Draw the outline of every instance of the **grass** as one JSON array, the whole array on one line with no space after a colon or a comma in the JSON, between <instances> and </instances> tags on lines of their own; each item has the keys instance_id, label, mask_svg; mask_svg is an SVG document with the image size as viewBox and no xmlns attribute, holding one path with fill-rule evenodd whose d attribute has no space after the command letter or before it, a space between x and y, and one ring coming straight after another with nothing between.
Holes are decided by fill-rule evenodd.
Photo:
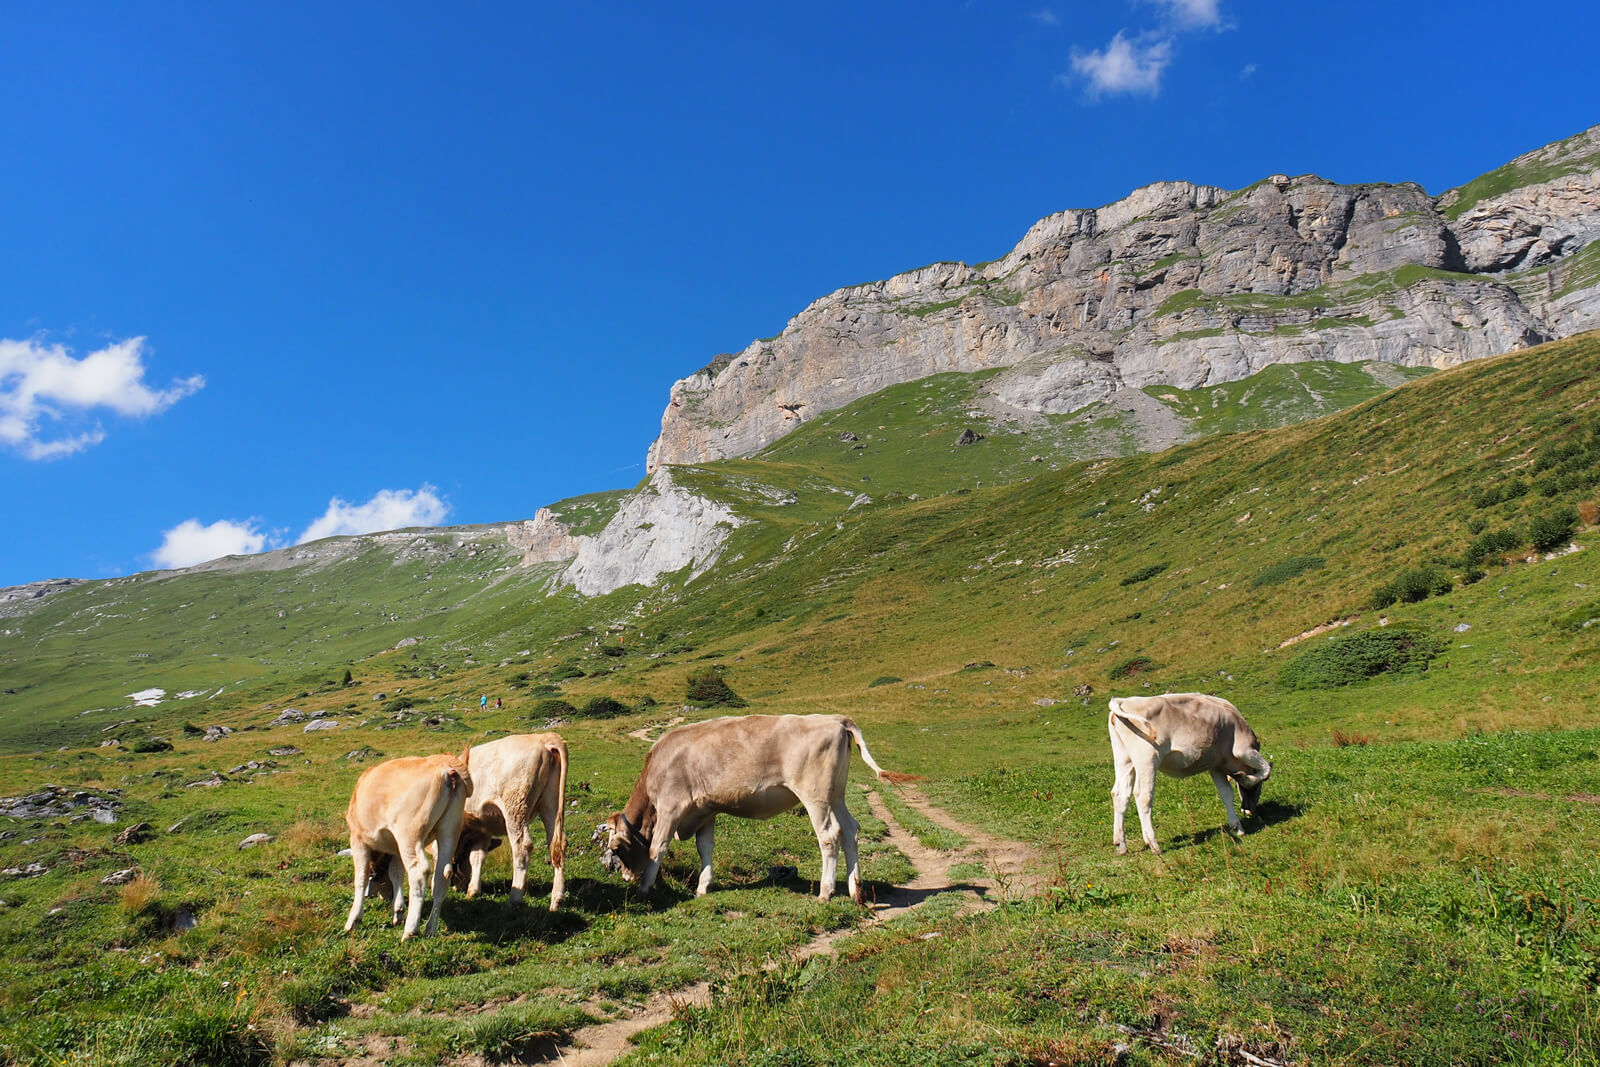
<instances>
[{"instance_id":1,"label":"grass","mask_svg":"<svg viewBox=\"0 0 1600 1067\"><path fill-rule=\"evenodd\" d=\"M1095 1062L1123 1046L1133 1064L1228 1056L1338 1063L1593 1061L1600 957L1600 806L1592 801L1600 754L1600 651L1592 525L1576 528L1577 553L1483 559L1484 579L1378 613L1364 606L1373 589L1404 569L1460 560L1483 531L1530 529L1534 516L1560 507L1593 517L1592 487L1563 480L1512 496L1485 490L1555 474L1600 423L1600 340L1593 336L1436 373L1311 422L1204 437L1157 455L1031 464L1040 437L993 432L975 449L950 444L981 377L947 375L857 401L751 459L677 471L680 481L751 516L707 575L590 599L544 593L540 574L510 570L511 554L430 533L411 563L374 544L333 565L86 582L3 622L0 793L18 797L48 784L122 793L118 822L8 821L0 869L40 864L46 874L0 877L0 1055L24 1063L384 1059L415 1064L471 1055L509 1056L694 979L714 982L715 1001L643 1037L632 1062ZM920 789L968 823L1041 850L1054 887L981 916L928 909L842 939L837 957L789 963L786 949L861 918L849 901L815 901L816 845L804 816L719 824L713 893L692 898L693 847L677 844L648 903L602 871L585 831L622 805L647 747L629 733L682 715L688 677L713 666L755 711L849 713L886 769L923 776ZM638 710L560 725L572 753L568 906L507 910L507 850L491 854L484 897L446 901L442 936L402 944L375 906L352 936L338 933L350 894L340 814L366 748L391 756L447 750L508 731L546 728L540 700L582 707L601 696ZM1104 698L1124 692L1215 691L1243 709L1275 765L1259 818L1241 844L1226 838L1216 795L1205 780L1162 780L1154 816L1163 854L1110 852ZM1388 672L1335 688L1289 688L1283 667L1338 640L1399 627L1441 645L1425 673ZM913 873L851 785L869 883L901 883ZM123 695L150 686L186 690L208 694L132 709ZM331 713L336 730L272 724L286 707ZM1255 383L1248 409L1309 382ZM235 728L214 743L184 733L183 722ZM167 736L172 751L131 753L134 739ZM535 860L529 898L548 892L548 869ZM120 845L115 835L141 821L150 838ZM101 879L132 867L143 879L118 888ZM1333 620L1350 621L1331 636L1297 637ZM776 865L798 867L799 879L772 884ZM1140 659L1147 669L1115 682L1111 672Z\"/></svg>"}]
</instances>

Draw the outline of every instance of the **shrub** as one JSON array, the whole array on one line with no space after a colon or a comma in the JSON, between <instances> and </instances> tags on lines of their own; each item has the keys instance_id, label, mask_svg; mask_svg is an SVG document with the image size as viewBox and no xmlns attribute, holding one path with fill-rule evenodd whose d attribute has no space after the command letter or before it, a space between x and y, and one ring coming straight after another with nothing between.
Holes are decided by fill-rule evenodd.
<instances>
[{"instance_id":1,"label":"shrub","mask_svg":"<svg viewBox=\"0 0 1600 1067\"><path fill-rule=\"evenodd\" d=\"M1405 570L1389 582L1375 590L1369 599L1372 608L1383 608L1400 601L1415 603L1434 595L1444 595L1451 591L1453 584L1449 576L1437 564L1428 564Z\"/></svg>"},{"instance_id":2,"label":"shrub","mask_svg":"<svg viewBox=\"0 0 1600 1067\"><path fill-rule=\"evenodd\" d=\"M585 677L585 672L575 664L565 663L554 667L543 677L550 682L559 682L567 679Z\"/></svg>"},{"instance_id":3,"label":"shrub","mask_svg":"<svg viewBox=\"0 0 1600 1067\"><path fill-rule=\"evenodd\" d=\"M397 714L402 711L417 707L415 699L410 696L400 695L388 699L381 704L379 710L384 713Z\"/></svg>"},{"instance_id":4,"label":"shrub","mask_svg":"<svg viewBox=\"0 0 1600 1067\"><path fill-rule=\"evenodd\" d=\"M200 728L189 721L185 721L180 728L186 737L190 737L202 735L205 731Z\"/></svg>"},{"instance_id":5,"label":"shrub","mask_svg":"<svg viewBox=\"0 0 1600 1067\"><path fill-rule=\"evenodd\" d=\"M557 698L546 698L538 701L531 713L531 717L537 719L558 719L571 718L577 716L577 710L574 705L565 700Z\"/></svg>"},{"instance_id":6,"label":"shrub","mask_svg":"<svg viewBox=\"0 0 1600 1067\"><path fill-rule=\"evenodd\" d=\"M881 676L871 681L868 686L869 688L901 683L904 680L895 676Z\"/></svg>"},{"instance_id":7,"label":"shrub","mask_svg":"<svg viewBox=\"0 0 1600 1067\"><path fill-rule=\"evenodd\" d=\"M1284 666L1280 674L1281 683L1292 689L1334 688L1358 682L1386 673L1420 673L1448 645L1447 641L1434 638L1415 628L1397 626L1372 630L1329 640L1308 650Z\"/></svg>"},{"instance_id":8,"label":"shrub","mask_svg":"<svg viewBox=\"0 0 1600 1067\"><path fill-rule=\"evenodd\" d=\"M1541 552L1548 552L1564 546L1569 542L1578 522L1577 512L1568 506L1537 514L1530 522L1529 538L1534 548Z\"/></svg>"},{"instance_id":9,"label":"shrub","mask_svg":"<svg viewBox=\"0 0 1600 1067\"><path fill-rule=\"evenodd\" d=\"M171 751L174 747L170 741L165 738L155 736L151 736L136 742L130 747L134 753L149 753Z\"/></svg>"},{"instance_id":10,"label":"shrub","mask_svg":"<svg viewBox=\"0 0 1600 1067\"><path fill-rule=\"evenodd\" d=\"M1253 579L1251 585L1256 588L1279 584L1308 571L1322 568L1326 563L1326 558L1314 556L1287 559L1264 570Z\"/></svg>"},{"instance_id":11,"label":"shrub","mask_svg":"<svg viewBox=\"0 0 1600 1067\"><path fill-rule=\"evenodd\" d=\"M735 693L727 683L718 669L714 667L708 667L691 672L687 678L686 697L688 702L704 707L715 706L744 707L747 703Z\"/></svg>"},{"instance_id":12,"label":"shrub","mask_svg":"<svg viewBox=\"0 0 1600 1067\"><path fill-rule=\"evenodd\" d=\"M342 686L348 686L352 684L353 678L352 673L348 668L343 675L341 683Z\"/></svg>"},{"instance_id":13,"label":"shrub","mask_svg":"<svg viewBox=\"0 0 1600 1067\"><path fill-rule=\"evenodd\" d=\"M1365 746L1372 741L1371 735L1351 732L1347 733L1340 729L1336 728L1331 731L1331 738L1335 746L1340 748L1354 746Z\"/></svg>"},{"instance_id":14,"label":"shrub","mask_svg":"<svg viewBox=\"0 0 1600 1067\"><path fill-rule=\"evenodd\" d=\"M1121 579L1120 585L1127 586L1148 580L1158 575L1166 570L1171 564L1163 562L1144 567Z\"/></svg>"},{"instance_id":15,"label":"shrub","mask_svg":"<svg viewBox=\"0 0 1600 1067\"><path fill-rule=\"evenodd\" d=\"M1477 566L1510 550L1521 544L1523 540L1522 535L1514 529L1508 527L1481 533L1475 538L1465 553L1464 562L1469 567Z\"/></svg>"},{"instance_id":16,"label":"shrub","mask_svg":"<svg viewBox=\"0 0 1600 1067\"><path fill-rule=\"evenodd\" d=\"M1158 665L1151 659L1145 656L1134 656L1114 666L1109 672L1109 678L1113 680L1120 680L1158 669Z\"/></svg>"},{"instance_id":17,"label":"shrub","mask_svg":"<svg viewBox=\"0 0 1600 1067\"><path fill-rule=\"evenodd\" d=\"M631 709L621 702L609 696L597 696L592 698L583 706L582 715L587 718L610 718L629 713Z\"/></svg>"}]
</instances>

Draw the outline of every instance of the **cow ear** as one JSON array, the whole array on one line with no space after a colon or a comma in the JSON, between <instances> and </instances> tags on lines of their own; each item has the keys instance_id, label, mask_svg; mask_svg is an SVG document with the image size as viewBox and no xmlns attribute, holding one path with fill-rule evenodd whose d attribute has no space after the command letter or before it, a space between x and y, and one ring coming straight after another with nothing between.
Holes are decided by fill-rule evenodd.
<instances>
[{"instance_id":1,"label":"cow ear","mask_svg":"<svg viewBox=\"0 0 1600 1067\"><path fill-rule=\"evenodd\" d=\"M613 813L606 822L612 835L624 838L628 836L623 818L621 813Z\"/></svg>"},{"instance_id":2,"label":"cow ear","mask_svg":"<svg viewBox=\"0 0 1600 1067\"><path fill-rule=\"evenodd\" d=\"M471 746L468 744L463 747L460 759L463 768L469 767Z\"/></svg>"}]
</instances>

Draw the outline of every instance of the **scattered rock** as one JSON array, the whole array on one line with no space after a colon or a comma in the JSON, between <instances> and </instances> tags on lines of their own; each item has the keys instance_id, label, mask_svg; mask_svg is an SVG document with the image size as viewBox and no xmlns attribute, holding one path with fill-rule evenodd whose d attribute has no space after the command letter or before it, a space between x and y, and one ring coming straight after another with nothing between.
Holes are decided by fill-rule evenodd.
<instances>
[{"instance_id":1,"label":"scattered rock","mask_svg":"<svg viewBox=\"0 0 1600 1067\"><path fill-rule=\"evenodd\" d=\"M1454 628L1454 632L1459 633L1467 632L1472 628L1470 624L1463 622L1458 624Z\"/></svg>"},{"instance_id":2,"label":"scattered rock","mask_svg":"<svg viewBox=\"0 0 1600 1067\"><path fill-rule=\"evenodd\" d=\"M114 843L118 845L127 845L140 843L152 837L154 832L153 827L147 822L139 822L123 830L114 837Z\"/></svg>"},{"instance_id":3,"label":"scattered rock","mask_svg":"<svg viewBox=\"0 0 1600 1067\"><path fill-rule=\"evenodd\" d=\"M130 868L114 872L101 879L101 884L114 886L130 883L137 877L137 868Z\"/></svg>"},{"instance_id":4,"label":"scattered rock","mask_svg":"<svg viewBox=\"0 0 1600 1067\"><path fill-rule=\"evenodd\" d=\"M111 748L120 747L120 741L116 739L110 739L101 742L98 747L105 748Z\"/></svg>"},{"instance_id":5,"label":"scattered rock","mask_svg":"<svg viewBox=\"0 0 1600 1067\"><path fill-rule=\"evenodd\" d=\"M226 784L227 780L220 772L213 771L210 777L205 779L193 782L187 784L186 788L214 788Z\"/></svg>"},{"instance_id":6,"label":"scattered rock","mask_svg":"<svg viewBox=\"0 0 1600 1067\"><path fill-rule=\"evenodd\" d=\"M298 709L288 708L281 713L268 725L275 726L282 726L305 721L306 715Z\"/></svg>"},{"instance_id":7,"label":"scattered rock","mask_svg":"<svg viewBox=\"0 0 1600 1067\"><path fill-rule=\"evenodd\" d=\"M1057 702L1054 698L1044 697L1035 699L1034 704L1039 707L1046 708L1054 706Z\"/></svg>"},{"instance_id":8,"label":"scattered rock","mask_svg":"<svg viewBox=\"0 0 1600 1067\"><path fill-rule=\"evenodd\" d=\"M859 440L858 435L853 432L845 431L838 434L838 439L843 442L854 442Z\"/></svg>"},{"instance_id":9,"label":"scattered rock","mask_svg":"<svg viewBox=\"0 0 1600 1067\"><path fill-rule=\"evenodd\" d=\"M82 820L92 819L106 823L115 822L115 810L121 806L120 790L94 791L83 790L71 791L58 786L46 785L37 792L22 797L0 798L0 815L18 819L34 819L75 816ZM102 811L106 814L95 814Z\"/></svg>"},{"instance_id":10,"label":"scattered rock","mask_svg":"<svg viewBox=\"0 0 1600 1067\"><path fill-rule=\"evenodd\" d=\"M1087 697L1093 695L1094 691L1093 687L1088 683L1084 683L1075 687L1073 691L1073 695L1079 697Z\"/></svg>"},{"instance_id":11,"label":"scattered rock","mask_svg":"<svg viewBox=\"0 0 1600 1067\"><path fill-rule=\"evenodd\" d=\"M321 719L307 723L303 730L306 733L337 728L339 724L337 721L329 719Z\"/></svg>"},{"instance_id":12,"label":"scattered rock","mask_svg":"<svg viewBox=\"0 0 1600 1067\"><path fill-rule=\"evenodd\" d=\"M956 442L956 446L967 446L975 444L985 439L984 435L970 428L966 428L958 438Z\"/></svg>"},{"instance_id":13,"label":"scattered rock","mask_svg":"<svg viewBox=\"0 0 1600 1067\"><path fill-rule=\"evenodd\" d=\"M207 728L202 738L203 741L210 742L214 742L223 739L234 732L231 728L219 725L212 725Z\"/></svg>"},{"instance_id":14,"label":"scattered rock","mask_svg":"<svg viewBox=\"0 0 1600 1067\"><path fill-rule=\"evenodd\" d=\"M279 757L286 757L300 754L301 750L294 746L290 745L278 746L266 750L268 755Z\"/></svg>"},{"instance_id":15,"label":"scattered rock","mask_svg":"<svg viewBox=\"0 0 1600 1067\"><path fill-rule=\"evenodd\" d=\"M361 762L382 757L383 753L369 746L365 746L352 750L344 756L347 761Z\"/></svg>"},{"instance_id":16,"label":"scattered rock","mask_svg":"<svg viewBox=\"0 0 1600 1067\"><path fill-rule=\"evenodd\" d=\"M47 873L48 869L40 863L34 862L22 867L6 868L0 871L0 875L15 877L34 877Z\"/></svg>"},{"instance_id":17,"label":"scattered rock","mask_svg":"<svg viewBox=\"0 0 1600 1067\"><path fill-rule=\"evenodd\" d=\"M255 833L245 838L237 847L241 850L248 849L268 843L274 840L273 836L265 833Z\"/></svg>"}]
</instances>

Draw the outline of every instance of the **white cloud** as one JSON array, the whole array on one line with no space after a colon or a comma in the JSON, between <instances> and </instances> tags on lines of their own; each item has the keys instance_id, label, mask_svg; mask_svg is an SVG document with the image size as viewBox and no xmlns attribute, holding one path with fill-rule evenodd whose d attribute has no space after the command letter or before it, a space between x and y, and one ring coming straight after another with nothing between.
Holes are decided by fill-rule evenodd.
<instances>
[{"instance_id":1,"label":"white cloud","mask_svg":"<svg viewBox=\"0 0 1600 1067\"><path fill-rule=\"evenodd\" d=\"M1155 0L1178 26L1185 28L1199 28L1220 27L1223 21L1219 8L1220 0Z\"/></svg>"},{"instance_id":2,"label":"white cloud","mask_svg":"<svg viewBox=\"0 0 1600 1067\"><path fill-rule=\"evenodd\" d=\"M1032 20L1042 25L1053 26L1060 25L1061 19L1052 9L1042 8L1030 13L1028 17Z\"/></svg>"},{"instance_id":3,"label":"white cloud","mask_svg":"<svg viewBox=\"0 0 1600 1067\"><path fill-rule=\"evenodd\" d=\"M0 339L0 444L35 460L60 458L100 443L106 434L91 414L97 409L108 409L119 416L142 417L158 414L205 385L201 375L175 380L167 389L154 389L145 383L145 338L137 337L106 346L77 360L65 346L48 344L38 338L19 340Z\"/></svg>"},{"instance_id":4,"label":"white cloud","mask_svg":"<svg viewBox=\"0 0 1600 1067\"><path fill-rule=\"evenodd\" d=\"M449 507L436 493L433 487L425 484L418 490L381 490L364 504L352 504L335 497L330 501L327 511L312 523L296 540L300 543L340 535L354 535L419 526L439 525L449 513Z\"/></svg>"},{"instance_id":5,"label":"white cloud","mask_svg":"<svg viewBox=\"0 0 1600 1067\"><path fill-rule=\"evenodd\" d=\"M240 524L226 519L203 526L197 519L188 519L164 533L162 545L151 554L151 559L159 568L168 569L187 567L229 555L259 553L267 544L267 535L255 529L253 519Z\"/></svg>"},{"instance_id":6,"label":"white cloud","mask_svg":"<svg viewBox=\"0 0 1600 1067\"><path fill-rule=\"evenodd\" d=\"M1084 52L1074 48L1071 59L1073 71L1087 81L1091 94L1096 96L1108 93L1141 93L1153 96L1159 93L1161 78L1171 58L1172 42L1166 37L1130 39L1120 30L1103 50Z\"/></svg>"}]
</instances>

